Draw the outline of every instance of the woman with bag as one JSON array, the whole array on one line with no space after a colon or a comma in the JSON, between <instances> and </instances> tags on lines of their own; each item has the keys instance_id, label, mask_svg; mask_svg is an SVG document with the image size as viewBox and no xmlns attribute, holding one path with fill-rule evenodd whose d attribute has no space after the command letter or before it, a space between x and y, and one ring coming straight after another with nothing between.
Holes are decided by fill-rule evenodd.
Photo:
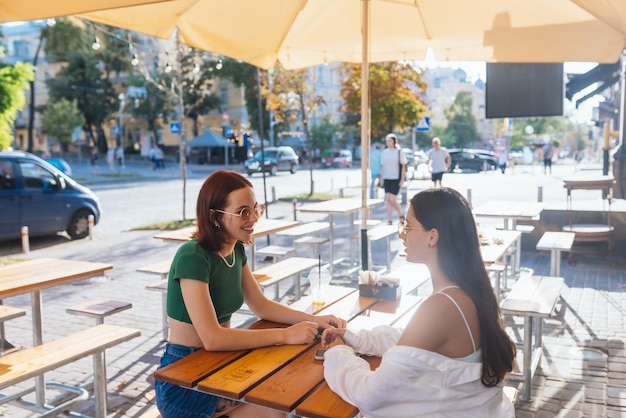
<instances>
[{"instance_id":1,"label":"woman with bag","mask_svg":"<svg viewBox=\"0 0 626 418\"><path fill-rule=\"evenodd\" d=\"M384 200L387 208L388 220L389 225L393 225L393 212L397 212L400 223L404 220L401 207L397 200L397 196L406 177L406 167L407 163L406 156L401 151L396 135L391 133L386 136L386 144L387 148L382 152L382 156L380 182L385 191L385 195Z\"/></svg>"}]
</instances>

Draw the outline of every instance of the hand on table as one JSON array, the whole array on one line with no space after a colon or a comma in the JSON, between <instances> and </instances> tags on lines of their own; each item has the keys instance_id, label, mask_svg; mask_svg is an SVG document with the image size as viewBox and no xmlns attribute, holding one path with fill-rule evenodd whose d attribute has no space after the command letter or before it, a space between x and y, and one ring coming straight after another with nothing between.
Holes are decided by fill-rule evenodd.
<instances>
[{"instance_id":1,"label":"hand on table","mask_svg":"<svg viewBox=\"0 0 626 418\"><path fill-rule=\"evenodd\" d=\"M308 321L303 321L285 328L284 330L286 334L285 340L285 344L305 344L313 342L317 336L318 332L318 324L314 322Z\"/></svg>"},{"instance_id":2,"label":"hand on table","mask_svg":"<svg viewBox=\"0 0 626 418\"><path fill-rule=\"evenodd\" d=\"M346 329L345 327L341 328L329 328L325 329L322 335L321 339L321 343L323 348L329 348L332 344L337 338L340 340L338 343L343 343L342 337L345 333Z\"/></svg>"}]
</instances>

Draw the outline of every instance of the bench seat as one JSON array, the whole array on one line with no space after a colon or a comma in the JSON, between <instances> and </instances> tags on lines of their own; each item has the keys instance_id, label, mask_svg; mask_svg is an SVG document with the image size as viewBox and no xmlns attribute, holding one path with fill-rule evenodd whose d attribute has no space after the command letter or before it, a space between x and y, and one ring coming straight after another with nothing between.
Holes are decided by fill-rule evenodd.
<instances>
[{"instance_id":1,"label":"bench seat","mask_svg":"<svg viewBox=\"0 0 626 418\"><path fill-rule=\"evenodd\" d=\"M525 401L531 401L531 389L532 379L537 368L540 364L543 346L542 345L543 320L552 316L559 298L564 281L562 277L524 275L519 278L512 288L510 292L500 305L503 314L508 315L520 316L524 318L523 341L518 346L523 352L523 364L521 373L512 372L511 377L522 377L523 385L521 398Z\"/></svg>"},{"instance_id":2,"label":"bench seat","mask_svg":"<svg viewBox=\"0 0 626 418\"><path fill-rule=\"evenodd\" d=\"M279 294L278 283L283 280L291 277L295 277L295 300L299 299L301 295L300 278L300 273L313 267L318 265L318 259L298 257L291 257L278 262L253 271L253 274L259 285L263 288L274 285L276 285L275 294L275 299L279 299Z\"/></svg>"},{"instance_id":3,"label":"bench seat","mask_svg":"<svg viewBox=\"0 0 626 418\"><path fill-rule=\"evenodd\" d=\"M368 245L379 240L384 239L386 240L386 260L385 271L390 271L391 267L391 238L398 236L398 229L397 225L380 225L368 230L367 234L368 238ZM369 247L368 252L371 258L372 251ZM373 265L374 264L370 263L370 270L373 270Z\"/></svg>"},{"instance_id":4,"label":"bench seat","mask_svg":"<svg viewBox=\"0 0 626 418\"><path fill-rule=\"evenodd\" d=\"M137 269L137 271L151 274L155 274L160 275L163 280L168 276L171 264L171 260L166 260L160 262L144 266Z\"/></svg>"},{"instance_id":5,"label":"bench seat","mask_svg":"<svg viewBox=\"0 0 626 418\"><path fill-rule=\"evenodd\" d=\"M569 232L556 232L548 231L543 234L536 246L536 250L550 251L551 255L550 272L551 276L560 276L561 251L571 251L576 234Z\"/></svg>"},{"instance_id":6,"label":"bench seat","mask_svg":"<svg viewBox=\"0 0 626 418\"><path fill-rule=\"evenodd\" d=\"M163 341L167 341L168 335L169 325L167 317L167 295L168 279L164 279L157 282L146 285L146 289L148 290L161 292L162 298L161 297L162 307L162 320L163 326L162 330L163 336Z\"/></svg>"},{"instance_id":7,"label":"bench seat","mask_svg":"<svg viewBox=\"0 0 626 418\"><path fill-rule=\"evenodd\" d=\"M101 324L35 347L26 349L4 356L0 358L0 390L17 384L88 356L93 354L94 394L96 401L96 417L101 418L106 417L106 390L104 350L134 338L140 336L140 330L125 327Z\"/></svg>"}]
</instances>

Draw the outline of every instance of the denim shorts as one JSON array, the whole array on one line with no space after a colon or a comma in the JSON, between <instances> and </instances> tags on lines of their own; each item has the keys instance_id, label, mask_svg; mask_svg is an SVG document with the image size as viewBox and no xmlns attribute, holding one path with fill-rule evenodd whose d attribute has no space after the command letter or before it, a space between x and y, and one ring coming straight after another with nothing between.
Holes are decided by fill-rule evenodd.
<instances>
[{"instance_id":1,"label":"denim shorts","mask_svg":"<svg viewBox=\"0 0 626 418\"><path fill-rule=\"evenodd\" d=\"M163 418L191 418L210 417L214 414L218 403L222 398L195 390L186 388L156 380L155 385L156 400L157 406ZM167 343L163 356L160 363L159 369L166 366L191 354L200 349L186 346Z\"/></svg>"}]
</instances>

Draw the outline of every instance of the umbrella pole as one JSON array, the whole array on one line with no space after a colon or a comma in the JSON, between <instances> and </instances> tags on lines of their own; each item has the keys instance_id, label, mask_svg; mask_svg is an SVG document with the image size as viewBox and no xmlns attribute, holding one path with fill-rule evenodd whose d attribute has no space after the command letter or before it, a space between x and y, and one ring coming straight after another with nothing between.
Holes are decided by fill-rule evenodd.
<instances>
[{"instance_id":1,"label":"umbrella pole","mask_svg":"<svg viewBox=\"0 0 626 418\"><path fill-rule=\"evenodd\" d=\"M369 263L367 227L368 209L367 205L368 193L368 179L370 131L369 94L369 23L370 0L364 0L362 4L362 58L361 81L361 173L362 177L361 196L362 201L361 214L361 264L364 271L369 269Z\"/></svg>"},{"instance_id":2,"label":"umbrella pole","mask_svg":"<svg viewBox=\"0 0 626 418\"><path fill-rule=\"evenodd\" d=\"M258 106L259 128L259 136L261 144L261 172L263 177L263 181L264 203L266 208L265 213L266 219L269 219L269 214L267 198L266 178L265 167L264 163L265 161L263 138L263 113L262 104L260 74L260 69L258 66L256 71L257 79ZM270 246L270 234L267 234L267 245Z\"/></svg>"}]
</instances>

